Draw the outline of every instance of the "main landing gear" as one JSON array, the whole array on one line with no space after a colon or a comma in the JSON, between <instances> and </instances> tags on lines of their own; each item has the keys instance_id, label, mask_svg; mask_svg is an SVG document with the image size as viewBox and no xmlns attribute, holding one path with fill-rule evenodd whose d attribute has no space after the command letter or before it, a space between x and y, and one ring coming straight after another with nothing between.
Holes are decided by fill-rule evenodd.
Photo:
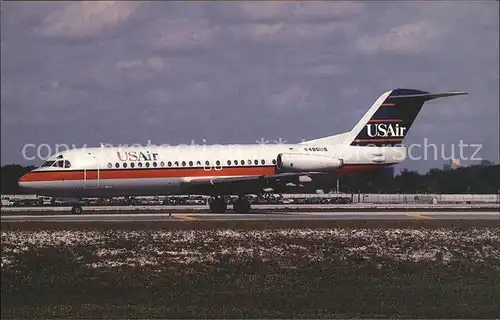
<instances>
[{"instance_id":1,"label":"main landing gear","mask_svg":"<svg viewBox=\"0 0 500 320\"><path fill-rule=\"evenodd\" d=\"M243 213L241 214L249 213L251 208L251 204L250 204L249 200L243 197L240 197L234 202L233 207L236 213Z\"/></svg>"},{"instance_id":2,"label":"main landing gear","mask_svg":"<svg viewBox=\"0 0 500 320\"><path fill-rule=\"evenodd\" d=\"M224 213L227 209L227 205L224 198L222 197L218 197L214 198L209 202L210 210L213 213Z\"/></svg>"},{"instance_id":3,"label":"main landing gear","mask_svg":"<svg viewBox=\"0 0 500 320\"><path fill-rule=\"evenodd\" d=\"M244 197L240 197L233 203L233 208L236 213L242 213L242 214L250 212L251 206L249 200ZM224 213L227 209L227 205L224 198L222 197L215 197L210 203L210 211L213 213Z\"/></svg>"}]
</instances>

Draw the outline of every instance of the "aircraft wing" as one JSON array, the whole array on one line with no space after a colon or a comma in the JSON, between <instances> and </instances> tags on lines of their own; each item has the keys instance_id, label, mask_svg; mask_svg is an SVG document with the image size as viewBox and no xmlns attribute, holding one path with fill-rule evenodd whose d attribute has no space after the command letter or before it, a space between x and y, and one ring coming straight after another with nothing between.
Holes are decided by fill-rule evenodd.
<instances>
[{"instance_id":1,"label":"aircraft wing","mask_svg":"<svg viewBox=\"0 0 500 320\"><path fill-rule=\"evenodd\" d=\"M261 193L265 188L280 189L284 188L287 183L298 183L301 176L323 175L325 173L283 173L271 175L253 176L226 177L206 178L197 178L186 182L189 193L194 194L217 195L254 194Z\"/></svg>"}]
</instances>

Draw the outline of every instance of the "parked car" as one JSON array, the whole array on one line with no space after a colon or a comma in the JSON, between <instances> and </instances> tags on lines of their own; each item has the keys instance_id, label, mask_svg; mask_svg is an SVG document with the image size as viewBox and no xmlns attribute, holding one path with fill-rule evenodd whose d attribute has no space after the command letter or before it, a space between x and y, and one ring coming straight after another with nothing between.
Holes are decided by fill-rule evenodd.
<instances>
[{"instance_id":1,"label":"parked car","mask_svg":"<svg viewBox=\"0 0 500 320\"><path fill-rule=\"evenodd\" d=\"M1 205L4 206L13 206L14 204L14 200L9 197L2 197L1 200Z\"/></svg>"},{"instance_id":2,"label":"parked car","mask_svg":"<svg viewBox=\"0 0 500 320\"><path fill-rule=\"evenodd\" d=\"M54 204L54 202L51 197L40 197L36 200L38 200L38 204L44 206L49 206Z\"/></svg>"}]
</instances>

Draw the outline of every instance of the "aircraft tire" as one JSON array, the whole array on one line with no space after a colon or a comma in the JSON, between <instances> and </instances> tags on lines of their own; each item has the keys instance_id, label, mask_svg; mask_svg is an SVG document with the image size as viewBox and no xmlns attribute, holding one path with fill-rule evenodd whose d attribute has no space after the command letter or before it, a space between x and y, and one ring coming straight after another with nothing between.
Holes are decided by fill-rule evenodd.
<instances>
[{"instance_id":1,"label":"aircraft tire","mask_svg":"<svg viewBox=\"0 0 500 320\"><path fill-rule=\"evenodd\" d=\"M210 209L211 213L225 213L225 212L227 209L227 205L224 200L223 198L215 198L210 204Z\"/></svg>"},{"instance_id":2,"label":"aircraft tire","mask_svg":"<svg viewBox=\"0 0 500 320\"><path fill-rule=\"evenodd\" d=\"M82 207L79 205L75 205L77 206L73 206L71 210L72 214L73 214L77 215L82 213L83 211Z\"/></svg>"},{"instance_id":3,"label":"aircraft tire","mask_svg":"<svg viewBox=\"0 0 500 320\"><path fill-rule=\"evenodd\" d=\"M240 199L236 200L233 206L234 209L236 213L238 213L245 214L250 212L251 206L251 205L248 199L244 198L238 198Z\"/></svg>"}]
</instances>

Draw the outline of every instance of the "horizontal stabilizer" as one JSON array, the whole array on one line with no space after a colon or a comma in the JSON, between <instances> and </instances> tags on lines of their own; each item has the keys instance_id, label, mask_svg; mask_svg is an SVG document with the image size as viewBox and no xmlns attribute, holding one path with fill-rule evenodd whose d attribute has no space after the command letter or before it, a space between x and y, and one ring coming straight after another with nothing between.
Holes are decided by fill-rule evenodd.
<instances>
[{"instance_id":1,"label":"horizontal stabilizer","mask_svg":"<svg viewBox=\"0 0 500 320\"><path fill-rule=\"evenodd\" d=\"M466 95L469 93L463 92L448 92L446 93L439 93L433 94L429 93L421 94L399 95L397 95L391 96L391 99L416 98L421 98L424 100L430 100L443 97L447 97L461 95Z\"/></svg>"}]
</instances>

